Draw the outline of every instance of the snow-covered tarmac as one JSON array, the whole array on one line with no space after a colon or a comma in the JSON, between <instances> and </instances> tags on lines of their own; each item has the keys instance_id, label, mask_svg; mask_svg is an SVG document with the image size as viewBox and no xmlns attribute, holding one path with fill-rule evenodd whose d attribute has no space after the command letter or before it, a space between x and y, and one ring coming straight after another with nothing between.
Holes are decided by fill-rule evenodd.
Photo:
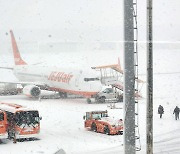
<instances>
[{"instance_id":1,"label":"snow-covered tarmac","mask_svg":"<svg viewBox=\"0 0 180 154\"><path fill-rule=\"evenodd\" d=\"M13 144L13 142L8 140L3 140L4 144L0 144L0 153L5 154L33 154L52 154L59 150L59 149L63 149L67 154L108 154L123 153L123 135L107 135L99 133L92 132L84 129L84 123L83 116L86 111L99 110L109 110L109 115L118 118L123 116L123 109L111 109L107 107L110 104L87 104L85 99L76 98L76 99L71 98L67 99L44 99L41 101L29 99L25 96L19 95L17 96L1 96L1 101L15 103L23 105L32 108L38 109L42 117L41 126L41 131L39 136L39 140L33 141L18 142L17 144ZM175 106L175 103L170 103L168 99L159 98L155 98L154 103L154 153L173 154L180 153L179 142L180 144L180 120L176 122L172 113ZM146 135L145 137L146 124L145 120L146 116L146 108L145 99L139 102L139 124L142 150L136 153L144 154L146 149ZM157 113L157 108L159 104L164 105L165 113L162 119L160 119ZM123 107L123 103L118 103L117 106L119 107Z\"/></svg>"},{"instance_id":2,"label":"snow-covered tarmac","mask_svg":"<svg viewBox=\"0 0 180 154\"><path fill-rule=\"evenodd\" d=\"M86 111L99 110L108 110L110 115L115 117L122 118L123 116L123 109L111 109L107 108L107 104L87 104L85 99L69 99L44 99L41 101L30 99L22 95L16 96L0 96L0 101L16 103L32 108L38 109L42 117L41 126L41 130L39 138L41 140L20 142L14 144L8 140L3 140L3 144L0 144L0 154L53 154L60 149L62 149L68 154L112 154L123 153L123 136L119 135L110 136L98 133L95 133L84 129L84 123L83 116ZM177 104L180 108L180 99L179 95L180 87L180 68L179 70L180 62L180 52L177 50L160 50L155 52L154 53L154 77L153 84L154 93L153 91L154 113L154 131L153 129L154 137L154 154L180 154L180 120L176 121L172 112ZM65 65L69 61L68 65L79 67L96 65L111 64L115 62L119 54L118 52L113 52L112 57L108 56L109 52L104 53L100 51L95 54L90 55L91 59L85 53L79 53L82 65L76 63L79 58L72 55L76 53L71 53L72 57L68 59L69 53L61 53L57 56L45 56L41 59L48 59L50 65L53 60L60 63L57 66ZM142 154L146 153L146 98L143 98L139 103L139 123L140 135L142 150L136 153ZM145 52L142 51L140 55L139 68L140 74L145 74L146 67L145 62ZM15 79L11 71L2 70L0 76L2 81L7 80L11 81ZM157 109L160 104L163 105L165 112L162 119L160 119L157 113ZM5 61L13 63L13 59L6 56L2 56L1 64L6 65ZM146 86L145 84L142 91L143 97L146 97ZM143 75L139 77L145 81L147 76ZM104 54L104 56L100 61L97 57ZM33 59L34 61L38 59L38 57L34 55ZM123 107L123 103L118 103L118 106ZM59 57L64 57L60 62ZM28 55L25 59L29 59Z\"/></svg>"},{"instance_id":3,"label":"snow-covered tarmac","mask_svg":"<svg viewBox=\"0 0 180 154\"><path fill-rule=\"evenodd\" d=\"M96 151L96 152L105 151L106 149L111 150L115 147L117 148L119 146L122 150L122 144L123 136L119 135L115 136L109 136L102 134L92 132L84 129L84 123L83 116L86 111L96 110L98 109L102 110L106 110L108 104L87 104L85 99L61 99L49 100L45 99L39 102L39 101L27 99L25 96L6 96L1 97L1 101L8 102L17 103L31 108L35 108L39 110L40 114L42 117L41 126L41 130L39 138L41 140L34 141L18 142L17 144L13 144L12 141L4 140L2 141L6 144L1 144L0 150L4 154L8 154L15 153L16 150L18 154L29 153L45 153L47 154L54 153L62 148L67 153L90 153ZM122 109L111 110L108 114L117 116L119 113L119 117L122 117ZM122 106L122 103L118 105Z\"/></svg>"}]
</instances>

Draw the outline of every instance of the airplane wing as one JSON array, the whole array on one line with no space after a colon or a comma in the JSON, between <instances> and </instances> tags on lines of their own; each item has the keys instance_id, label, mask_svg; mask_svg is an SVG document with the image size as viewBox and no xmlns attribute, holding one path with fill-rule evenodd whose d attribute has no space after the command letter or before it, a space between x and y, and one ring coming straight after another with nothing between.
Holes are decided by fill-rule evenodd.
<instances>
[{"instance_id":1,"label":"airplane wing","mask_svg":"<svg viewBox=\"0 0 180 154\"><path fill-rule=\"evenodd\" d=\"M0 81L0 83L5 83L9 84L7 83L12 84L21 84L22 86L31 85L35 85L41 88L45 88L45 89L49 87L48 85L42 82L28 82L14 81ZM15 68L9 67L0 67L0 69L12 70Z\"/></svg>"},{"instance_id":2,"label":"airplane wing","mask_svg":"<svg viewBox=\"0 0 180 154\"><path fill-rule=\"evenodd\" d=\"M13 84L21 84L22 86L31 85L35 85L39 87L47 88L48 86L48 85L42 82L23 82L15 81L11 82L7 81L0 81L0 83L4 83Z\"/></svg>"},{"instance_id":3,"label":"airplane wing","mask_svg":"<svg viewBox=\"0 0 180 154\"><path fill-rule=\"evenodd\" d=\"M11 67L0 67L0 69L6 69L13 70L13 68Z\"/></svg>"}]
</instances>

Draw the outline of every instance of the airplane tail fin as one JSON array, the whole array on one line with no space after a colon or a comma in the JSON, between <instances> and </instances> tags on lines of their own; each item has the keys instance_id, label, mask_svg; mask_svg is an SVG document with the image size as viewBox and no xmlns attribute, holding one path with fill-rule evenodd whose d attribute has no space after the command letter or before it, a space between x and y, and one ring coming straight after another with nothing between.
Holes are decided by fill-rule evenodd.
<instances>
[{"instance_id":1,"label":"airplane tail fin","mask_svg":"<svg viewBox=\"0 0 180 154\"><path fill-rule=\"evenodd\" d=\"M14 58L15 64L16 65L27 65L27 63L22 59L18 48L17 45L14 35L12 31L13 30L10 30L11 38L12 45Z\"/></svg>"}]
</instances>

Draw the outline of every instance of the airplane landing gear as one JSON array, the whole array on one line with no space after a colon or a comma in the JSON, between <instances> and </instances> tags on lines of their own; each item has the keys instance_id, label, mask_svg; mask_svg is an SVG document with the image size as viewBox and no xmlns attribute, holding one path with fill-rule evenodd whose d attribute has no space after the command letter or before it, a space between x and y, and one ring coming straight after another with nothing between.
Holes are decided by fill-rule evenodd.
<instances>
[{"instance_id":1,"label":"airplane landing gear","mask_svg":"<svg viewBox=\"0 0 180 154\"><path fill-rule=\"evenodd\" d=\"M67 98L67 93L63 92L59 92L59 96L62 98Z\"/></svg>"},{"instance_id":2,"label":"airplane landing gear","mask_svg":"<svg viewBox=\"0 0 180 154\"><path fill-rule=\"evenodd\" d=\"M89 98L87 98L87 102L88 104L92 103L91 99Z\"/></svg>"}]
</instances>

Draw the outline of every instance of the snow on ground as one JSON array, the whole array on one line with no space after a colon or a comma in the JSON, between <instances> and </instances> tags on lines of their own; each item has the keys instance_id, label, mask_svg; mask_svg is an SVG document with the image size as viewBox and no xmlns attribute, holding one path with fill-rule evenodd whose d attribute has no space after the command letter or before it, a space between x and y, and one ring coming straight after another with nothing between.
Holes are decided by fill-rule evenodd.
<instances>
[{"instance_id":1,"label":"snow on ground","mask_svg":"<svg viewBox=\"0 0 180 154\"><path fill-rule=\"evenodd\" d=\"M85 130L83 125L84 123L83 116L86 111L99 110L108 110L110 115L115 117L122 118L123 114L123 109L109 109L106 104L87 104L85 99L69 99L44 99L40 101L30 99L24 96L18 95L20 96L1 96L0 101L16 103L24 105L28 107L38 109L42 117L41 126L41 130L39 140L33 141L18 142L17 144L13 144L12 141L7 140L3 140L3 144L0 144L0 154L52 154L62 148L67 154L108 154L123 153L123 136L119 135L106 135ZM180 87L180 68L179 70L180 62L180 53L178 50L172 51L162 51L154 52L154 127L154 154L180 154L180 149L179 145L180 141L180 120L176 121L172 113L176 105L180 106L180 99L179 95ZM103 64L105 62L111 65L114 59L115 63L119 53L113 52L112 56L106 56L110 53L105 53L102 59L96 58L103 53L99 52L91 56L91 59L84 54L79 57L72 56L71 62L68 64L74 64L74 66L81 67L76 64L78 58L79 58L82 64L86 63L87 67L91 64ZM142 154L146 153L146 99L144 98L139 103L139 123L140 135L142 150L136 153ZM140 73L145 74L145 53L140 53ZM10 78L14 80L12 73L8 71L2 71L1 79L6 79ZM165 112L161 120L157 113L157 109L160 104L163 105ZM144 97L146 97L146 85L144 85L142 92ZM67 53L64 57L61 64L65 64L65 59L69 57ZM141 78L146 81L146 76L142 75ZM118 103L118 106L123 107L123 103Z\"/></svg>"},{"instance_id":2,"label":"snow on ground","mask_svg":"<svg viewBox=\"0 0 180 154\"><path fill-rule=\"evenodd\" d=\"M55 153L59 149L63 148L65 152L70 153L84 153L89 152L93 150L104 150L104 146L108 149L112 147L122 146L122 136L109 136L102 134L97 134L93 132L88 131L84 129L83 116L86 111L96 110L98 109L103 110L107 109L107 104L87 104L85 99L63 99L49 100L45 99L40 102L38 101L33 101L23 96L9 96L7 97L1 97L1 101L10 102L15 102L29 107L38 109L42 117L41 126L40 140L31 142L26 142L19 143L15 145L10 141L6 141L7 143L2 145L0 151L7 152L6 154L12 153L18 149L18 153ZM122 116L122 109L120 110L116 110L116 115L118 111L121 118ZM7 151L6 150L7 146L11 146L11 148ZM113 115L112 110L109 115Z\"/></svg>"}]
</instances>

